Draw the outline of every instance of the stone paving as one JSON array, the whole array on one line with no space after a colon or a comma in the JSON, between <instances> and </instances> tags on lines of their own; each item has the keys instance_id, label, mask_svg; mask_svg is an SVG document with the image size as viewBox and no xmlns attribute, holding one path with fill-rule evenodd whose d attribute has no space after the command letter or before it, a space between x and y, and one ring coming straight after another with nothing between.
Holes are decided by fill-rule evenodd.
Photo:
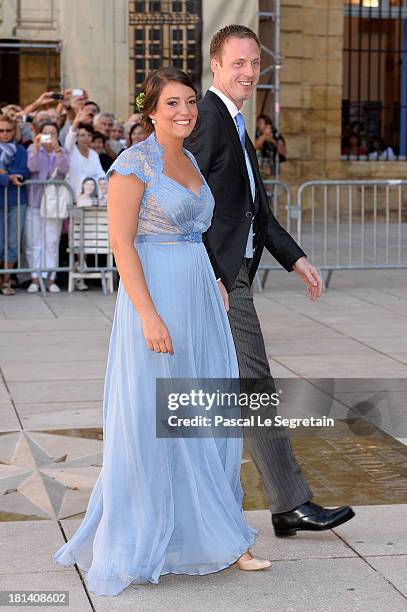
<instances>
[{"instance_id":1,"label":"stone paving","mask_svg":"<svg viewBox=\"0 0 407 612\"><path fill-rule=\"evenodd\" d=\"M131 586L116 598L98 597L88 592L81 573L75 567L66 569L52 563L52 553L77 529L102 460L101 409L104 371L115 296L105 296L99 291L48 296L28 295L21 290L15 297L0 298L0 555L0 590L69 590L71 610L188 610L323 611L338 610L407 610L407 409L405 398L407 383L407 285L405 271L335 272L330 288L316 305L308 301L298 279L283 272L271 272L265 291L255 297L275 378L313 378L312 392L332 393L332 378L346 380L346 384L335 388L332 413L342 428L336 440L321 432L311 437L292 436L295 450L320 503L354 503L357 515L350 523L323 534L303 534L282 541L274 537L260 482L250 459L245 456L242 471L248 520L261 530L254 551L273 560L270 572L246 573L233 568L205 577L165 576L159 585ZM373 405L363 412L368 378L377 380ZM383 379L388 379L386 394L382 394ZM9 607L16 611L27 607Z\"/></svg>"}]
</instances>

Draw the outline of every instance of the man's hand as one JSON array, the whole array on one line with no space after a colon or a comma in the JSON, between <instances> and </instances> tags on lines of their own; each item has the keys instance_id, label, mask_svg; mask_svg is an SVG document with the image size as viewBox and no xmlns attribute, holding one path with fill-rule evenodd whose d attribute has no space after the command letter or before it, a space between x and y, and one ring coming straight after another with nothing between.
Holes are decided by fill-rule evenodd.
<instances>
[{"instance_id":1,"label":"man's hand","mask_svg":"<svg viewBox=\"0 0 407 612\"><path fill-rule=\"evenodd\" d=\"M74 130L78 129L78 127L81 122L85 123L90 124L93 122L93 117L90 112L85 109L87 108L80 108L78 111L72 124Z\"/></svg>"},{"instance_id":2,"label":"man's hand","mask_svg":"<svg viewBox=\"0 0 407 612\"><path fill-rule=\"evenodd\" d=\"M41 94L35 101L24 108L24 114L28 114L36 111L44 106L48 105L56 102L52 97L53 91L49 91Z\"/></svg>"},{"instance_id":3,"label":"man's hand","mask_svg":"<svg viewBox=\"0 0 407 612\"><path fill-rule=\"evenodd\" d=\"M230 307L229 304L229 299L227 291L221 280L218 280L217 282L224 304L226 312L228 312Z\"/></svg>"},{"instance_id":4,"label":"man's hand","mask_svg":"<svg viewBox=\"0 0 407 612\"><path fill-rule=\"evenodd\" d=\"M294 264L293 269L296 273L303 281L307 287L307 292L311 300L314 302L321 296L322 290L322 281L316 268L310 264L307 258L304 256L298 259Z\"/></svg>"}]
</instances>

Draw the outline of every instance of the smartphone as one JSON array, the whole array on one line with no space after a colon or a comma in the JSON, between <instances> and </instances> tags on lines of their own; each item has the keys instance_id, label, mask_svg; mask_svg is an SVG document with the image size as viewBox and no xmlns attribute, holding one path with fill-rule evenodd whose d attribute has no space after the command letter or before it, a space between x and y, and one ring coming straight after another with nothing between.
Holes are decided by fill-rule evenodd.
<instances>
[{"instance_id":1,"label":"smartphone","mask_svg":"<svg viewBox=\"0 0 407 612\"><path fill-rule=\"evenodd\" d=\"M77 97L82 96L84 92L83 91L82 89L73 89L72 92L72 96Z\"/></svg>"},{"instance_id":2,"label":"smartphone","mask_svg":"<svg viewBox=\"0 0 407 612\"><path fill-rule=\"evenodd\" d=\"M64 94L60 93L52 93L51 96L52 99L57 100L63 100L64 98Z\"/></svg>"},{"instance_id":3,"label":"smartphone","mask_svg":"<svg viewBox=\"0 0 407 612\"><path fill-rule=\"evenodd\" d=\"M50 143L52 141L51 136L50 134L42 134L40 138L40 143Z\"/></svg>"}]
</instances>

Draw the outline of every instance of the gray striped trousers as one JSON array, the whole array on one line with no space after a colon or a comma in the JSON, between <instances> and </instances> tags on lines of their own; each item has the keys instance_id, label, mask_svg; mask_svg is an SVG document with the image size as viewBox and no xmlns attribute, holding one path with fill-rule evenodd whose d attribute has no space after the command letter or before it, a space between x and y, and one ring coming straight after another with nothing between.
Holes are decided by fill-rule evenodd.
<instances>
[{"instance_id":1,"label":"gray striped trousers","mask_svg":"<svg viewBox=\"0 0 407 612\"><path fill-rule=\"evenodd\" d=\"M272 513L286 512L313 498L313 494L295 458L287 432L279 427L278 432L272 427L258 427L245 437L245 444L262 478L265 491ZM261 391L271 393L275 391L274 381L271 374L266 352L264 340L251 293L248 272L249 261L245 258L236 281L229 295L230 308L229 319L237 355L241 379L260 379Z\"/></svg>"}]
</instances>

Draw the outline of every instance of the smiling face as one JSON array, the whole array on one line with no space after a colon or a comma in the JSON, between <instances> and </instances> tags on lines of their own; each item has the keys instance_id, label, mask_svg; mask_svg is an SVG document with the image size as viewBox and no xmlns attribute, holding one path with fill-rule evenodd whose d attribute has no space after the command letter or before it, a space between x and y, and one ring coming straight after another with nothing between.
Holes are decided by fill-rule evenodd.
<instances>
[{"instance_id":1,"label":"smiling face","mask_svg":"<svg viewBox=\"0 0 407 612\"><path fill-rule=\"evenodd\" d=\"M92 149L99 155L104 151L104 142L102 138L99 138L97 137L93 139L91 145Z\"/></svg>"},{"instance_id":2,"label":"smiling face","mask_svg":"<svg viewBox=\"0 0 407 612\"><path fill-rule=\"evenodd\" d=\"M78 145L81 145L87 147L92 143L92 133L83 128L80 128L77 133L77 141Z\"/></svg>"},{"instance_id":3,"label":"smiling face","mask_svg":"<svg viewBox=\"0 0 407 612\"><path fill-rule=\"evenodd\" d=\"M131 132L131 145L136 144L143 141L146 137L143 127L141 125L137 125Z\"/></svg>"},{"instance_id":4,"label":"smiling face","mask_svg":"<svg viewBox=\"0 0 407 612\"><path fill-rule=\"evenodd\" d=\"M95 120L94 123L95 130L100 132L108 138L110 138L114 123L112 118L111 117L102 115Z\"/></svg>"},{"instance_id":5,"label":"smiling face","mask_svg":"<svg viewBox=\"0 0 407 612\"><path fill-rule=\"evenodd\" d=\"M119 140L119 139L123 138L124 133L124 129L122 125L118 123L114 123L113 127L111 131L111 138L115 140Z\"/></svg>"},{"instance_id":6,"label":"smiling face","mask_svg":"<svg viewBox=\"0 0 407 612\"><path fill-rule=\"evenodd\" d=\"M104 178L100 178L98 181L98 186L100 195L103 195L107 193L107 180Z\"/></svg>"},{"instance_id":7,"label":"smiling face","mask_svg":"<svg viewBox=\"0 0 407 612\"><path fill-rule=\"evenodd\" d=\"M170 81L164 86L158 101L157 106L154 112L150 113L150 117L155 120L155 128L158 136L174 137L184 139L190 135L196 123L198 115L198 111L196 103L196 95L193 89L177 81Z\"/></svg>"},{"instance_id":8,"label":"smiling face","mask_svg":"<svg viewBox=\"0 0 407 612\"><path fill-rule=\"evenodd\" d=\"M234 36L230 36L225 42L221 51L221 58L211 58L211 68L214 74L213 85L228 97L240 109L244 101L249 99L252 95L258 82L260 74L260 49L256 41L252 38L241 38Z\"/></svg>"},{"instance_id":9,"label":"smiling face","mask_svg":"<svg viewBox=\"0 0 407 612\"><path fill-rule=\"evenodd\" d=\"M93 179L88 179L83 182L83 193L88 196L92 196L94 192L96 187L95 183Z\"/></svg>"}]
</instances>

